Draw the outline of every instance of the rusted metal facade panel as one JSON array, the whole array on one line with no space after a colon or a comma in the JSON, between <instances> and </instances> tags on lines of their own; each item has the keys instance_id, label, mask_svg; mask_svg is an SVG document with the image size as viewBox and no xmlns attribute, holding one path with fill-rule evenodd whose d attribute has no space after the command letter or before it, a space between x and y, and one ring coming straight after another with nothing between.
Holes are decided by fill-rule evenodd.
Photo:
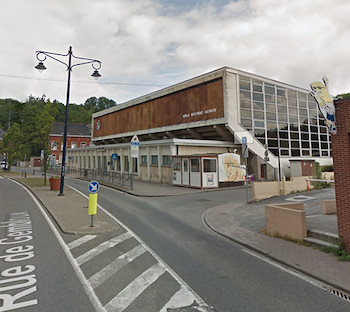
<instances>
[{"instance_id":1,"label":"rusted metal facade panel","mask_svg":"<svg viewBox=\"0 0 350 312\"><path fill-rule=\"evenodd\" d=\"M133 106L105 115L99 117L94 119L94 138L129 132L134 132L142 130L168 126L211 119L224 117L223 82L221 77L214 80L176 92ZM97 122L99 122L99 131L96 126Z\"/></svg>"}]
</instances>

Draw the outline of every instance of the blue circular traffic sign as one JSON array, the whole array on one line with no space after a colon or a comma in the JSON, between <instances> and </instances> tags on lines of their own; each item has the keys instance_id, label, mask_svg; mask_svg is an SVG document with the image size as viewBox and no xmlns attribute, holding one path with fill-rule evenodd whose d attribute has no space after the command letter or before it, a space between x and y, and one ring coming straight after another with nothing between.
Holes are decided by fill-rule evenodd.
<instances>
[{"instance_id":1,"label":"blue circular traffic sign","mask_svg":"<svg viewBox=\"0 0 350 312\"><path fill-rule=\"evenodd\" d=\"M90 194L91 193L97 193L99 189L99 183L96 181L91 181L88 186Z\"/></svg>"}]
</instances>

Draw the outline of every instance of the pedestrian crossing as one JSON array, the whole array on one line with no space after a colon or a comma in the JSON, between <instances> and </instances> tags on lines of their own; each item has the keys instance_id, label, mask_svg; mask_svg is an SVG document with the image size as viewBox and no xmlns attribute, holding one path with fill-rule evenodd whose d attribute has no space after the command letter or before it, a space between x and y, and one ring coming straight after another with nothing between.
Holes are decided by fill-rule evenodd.
<instances>
[{"instance_id":1,"label":"pedestrian crossing","mask_svg":"<svg viewBox=\"0 0 350 312\"><path fill-rule=\"evenodd\" d=\"M85 235L67 244L67 246L86 279L87 286L92 288L105 311L111 312L116 311L152 311L166 312L170 309L178 309L191 306L194 302L197 309L187 311L214 311L179 277L141 241L128 230L116 236L107 238L101 242L101 238L96 235Z\"/></svg>"}]
</instances>

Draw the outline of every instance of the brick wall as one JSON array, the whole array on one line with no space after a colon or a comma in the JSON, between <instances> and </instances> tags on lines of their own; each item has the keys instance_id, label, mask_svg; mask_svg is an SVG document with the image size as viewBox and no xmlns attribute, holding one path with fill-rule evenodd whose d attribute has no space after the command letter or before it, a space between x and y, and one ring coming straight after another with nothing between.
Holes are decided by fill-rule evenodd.
<instances>
[{"instance_id":1,"label":"brick wall","mask_svg":"<svg viewBox=\"0 0 350 312\"><path fill-rule=\"evenodd\" d=\"M346 250L350 251L350 137L349 133L350 129L350 99L346 100L339 100L335 101L336 112L335 114L337 129L337 134L332 135L332 145L334 169L337 214L338 224L338 232L340 237L341 235L345 243Z\"/></svg>"}]
</instances>

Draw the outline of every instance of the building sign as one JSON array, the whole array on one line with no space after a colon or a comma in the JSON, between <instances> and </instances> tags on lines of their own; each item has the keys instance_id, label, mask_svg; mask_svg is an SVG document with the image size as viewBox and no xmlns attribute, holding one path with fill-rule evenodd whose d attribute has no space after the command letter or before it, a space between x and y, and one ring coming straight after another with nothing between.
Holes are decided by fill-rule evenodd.
<instances>
[{"instance_id":1,"label":"building sign","mask_svg":"<svg viewBox=\"0 0 350 312\"><path fill-rule=\"evenodd\" d=\"M329 87L328 89L329 83L328 78L323 77L321 82L314 82L310 84L311 89L310 94L314 97L318 104L319 108L323 115L325 119L331 133L336 133L335 116L335 107L333 103L333 97L329 93Z\"/></svg>"},{"instance_id":2,"label":"building sign","mask_svg":"<svg viewBox=\"0 0 350 312\"><path fill-rule=\"evenodd\" d=\"M240 181L244 181L245 174L246 174L244 166L240 165L240 154L226 153L218 155L219 169L219 182Z\"/></svg>"}]
</instances>

